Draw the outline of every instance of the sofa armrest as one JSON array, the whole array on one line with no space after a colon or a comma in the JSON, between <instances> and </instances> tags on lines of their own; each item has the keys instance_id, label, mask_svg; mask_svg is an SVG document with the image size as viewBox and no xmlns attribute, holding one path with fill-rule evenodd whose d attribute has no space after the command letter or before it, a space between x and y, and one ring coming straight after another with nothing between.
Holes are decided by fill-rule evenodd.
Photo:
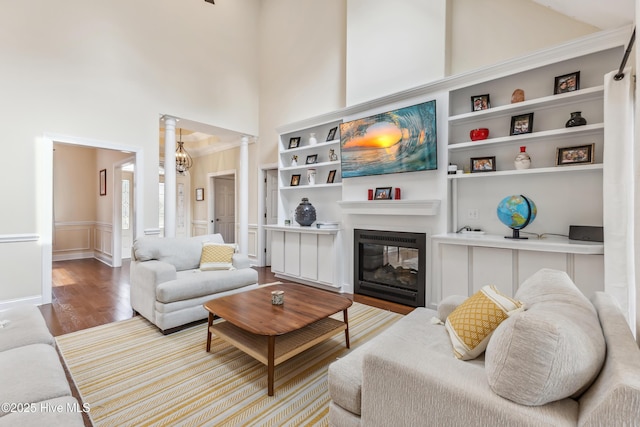
<instances>
[{"instance_id":1,"label":"sofa armrest","mask_svg":"<svg viewBox=\"0 0 640 427\"><path fill-rule=\"evenodd\" d=\"M424 338L409 339L405 336L385 336L368 349L362 363L362 398L361 417L362 425L371 426L458 425L474 426L489 425L576 425L578 415L578 403L570 398L537 407L523 406L505 399L492 392L487 381L482 358L470 361L461 361L454 357L450 346L444 340L448 338L442 325L430 325L424 329Z\"/></svg>"},{"instance_id":2,"label":"sofa armrest","mask_svg":"<svg viewBox=\"0 0 640 427\"><path fill-rule=\"evenodd\" d=\"M465 296L459 295L452 295L443 299L439 302L437 307L438 317L443 323L451 312L452 312L469 297Z\"/></svg>"},{"instance_id":3,"label":"sofa armrest","mask_svg":"<svg viewBox=\"0 0 640 427\"><path fill-rule=\"evenodd\" d=\"M176 279L177 277L177 272L175 266L165 262L154 260L149 260L151 261L136 262L134 267L131 270L131 283L132 285L141 283L154 284L154 285Z\"/></svg>"},{"instance_id":4,"label":"sofa armrest","mask_svg":"<svg viewBox=\"0 0 640 427\"><path fill-rule=\"evenodd\" d=\"M232 262L233 266L237 269L248 268L250 267L250 261L248 256L243 254L235 253L232 258Z\"/></svg>"}]
</instances>

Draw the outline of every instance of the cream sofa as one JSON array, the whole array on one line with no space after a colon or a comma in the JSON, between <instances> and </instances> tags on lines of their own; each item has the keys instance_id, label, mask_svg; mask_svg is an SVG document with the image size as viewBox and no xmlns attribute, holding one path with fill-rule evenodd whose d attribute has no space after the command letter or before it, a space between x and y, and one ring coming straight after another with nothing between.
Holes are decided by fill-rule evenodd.
<instances>
[{"instance_id":1,"label":"cream sofa","mask_svg":"<svg viewBox=\"0 0 640 427\"><path fill-rule=\"evenodd\" d=\"M435 311L425 308L418 308L371 341L330 365L328 374L330 402L329 423L333 426L482 426L495 425L542 426L605 426L638 425L640 421L640 351L615 300L608 294L596 293L591 302L581 294L565 273L552 270L541 270L522 284L515 297L525 304L526 311L513 315L499 325L490 339L486 352L475 360L463 361L455 358L450 338L444 326L432 323L433 318L443 320L465 297L446 298ZM527 393L536 394L535 398L555 399L556 389L573 382L573 377L582 376L590 368L585 384L572 384L575 390L570 396L540 404L519 404L498 394L496 390L517 400L530 398ZM537 314L545 316L535 329L519 328L520 323L527 324L527 318ZM563 308L555 302L555 298L581 300L573 307ZM538 350L538 341L551 341L551 351ZM585 318L587 326L583 331L577 331ZM591 328L594 315L598 326ZM533 343L533 348L525 349L528 343ZM604 349L598 348L601 337ZM567 314L576 318L567 320Z\"/></svg>"},{"instance_id":2,"label":"cream sofa","mask_svg":"<svg viewBox=\"0 0 640 427\"><path fill-rule=\"evenodd\" d=\"M0 385L0 427L31 426L40 426L83 427L82 407L73 396L58 354L54 338L50 333L38 308L33 306L15 308L0 312Z\"/></svg>"},{"instance_id":3,"label":"cream sofa","mask_svg":"<svg viewBox=\"0 0 640 427\"><path fill-rule=\"evenodd\" d=\"M141 237L134 242L130 267L130 300L132 309L160 328L165 334L169 333L186 324L207 318L209 313L202 307L204 303L214 298L258 287L258 272L250 267L249 260L245 255L233 254L233 270L201 271L199 268L203 242L224 243L221 234L208 235L184 238L171 238Z\"/></svg>"}]
</instances>

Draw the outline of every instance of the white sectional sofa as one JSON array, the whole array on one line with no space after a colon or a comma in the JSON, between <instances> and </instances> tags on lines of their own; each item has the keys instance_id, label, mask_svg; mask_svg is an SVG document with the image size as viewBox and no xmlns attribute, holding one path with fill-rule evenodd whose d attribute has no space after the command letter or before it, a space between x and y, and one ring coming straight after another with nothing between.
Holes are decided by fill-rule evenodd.
<instances>
[{"instance_id":1,"label":"white sectional sofa","mask_svg":"<svg viewBox=\"0 0 640 427\"><path fill-rule=\"evenodd\" d=\"M50 333L38 308L34 306L27 306L0 311L0 427L31 426L56 426L65 427L84 426L80 404L73 396L56 348L55 340Z\"/></svg>"},{"instance_id":2,"label":"white sectional sofa","mask_svg":"<svg viewBox=\"0 0 640 427\"><path fill-rule=\"evenodd\" d=\"M214 298L258 287L258 272L250 267L248 256L233 254L233 269L229 270L203 271L199 269L203 243L212 243L225 244L220 234L208 235L184 238L179 237L173 238L141 237L134 242L130 267L130 300L133 310L149 320L165 333L169 333L186 324L208 318L208 313L203 307L204 303Z\"/></svg>"},{"instance_id":3,"label":"white sectional sofa","mask_svg":"<svg viewBox=\"0 0 640 427\"><path fill-rule=\"evenodd\" d=\"M454 357L452 343L445 326L433 323L432 318L443 320L467 297L448 298L435 310L417 308L373 340L331 364L329 369L330 425L335 426L516 426L619 426L640 424L640 350L614 298L604 293L596 293L591 302L581 294L565 273L552 270L541 270L522 284L514 297L524 303L526 310L513 315L501 323L490 338L486 352L476 359L464 361ZM560 398L559 389L568 386L574 387ZM573 380L580 376L585 377L579 383Z\"/></svg>"}]
</instances>

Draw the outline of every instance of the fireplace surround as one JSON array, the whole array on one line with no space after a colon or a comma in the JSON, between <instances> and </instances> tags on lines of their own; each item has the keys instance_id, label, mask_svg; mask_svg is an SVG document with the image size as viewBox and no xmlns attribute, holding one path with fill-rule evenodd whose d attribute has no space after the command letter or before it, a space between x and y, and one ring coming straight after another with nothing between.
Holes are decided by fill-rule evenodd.
<instances>
[{"instance_id":1,"label":"fireplace surround","mask_svg":"<svg viewBox=\"0 0 640 427\"><path fill-rule=\"evenodd\" d=\"M354 293L370 296L415 307L425 306L426 270L426 233L419 233L373 230L354 229Z\"/></svg>"}]
</instances>

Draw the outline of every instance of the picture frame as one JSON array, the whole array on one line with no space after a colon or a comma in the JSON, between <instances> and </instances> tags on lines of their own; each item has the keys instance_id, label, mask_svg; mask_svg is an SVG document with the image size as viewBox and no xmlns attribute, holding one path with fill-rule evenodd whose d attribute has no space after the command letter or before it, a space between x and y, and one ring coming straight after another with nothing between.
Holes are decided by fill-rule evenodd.
<instances>
[{"instance_id":1,"label":"picture frame","mask_svg":"<svg viewBox=\"0 0 640 427\"><path fill-rule=\"evenodd\" d=\"M306 158L305 164L313 164L317 163L318 154L312 154L312 155L308 155Z\"/></svg>"},{"instance_id":2,"label":"picture frame","mask_svg":"<svg viewBox=\"0 0 640 427\"><path fill-rule=\"evenodd\" d=\"M107 194L107 181L106 183L107 177L107 173L106 169L102 169L99 173L99 192L100 196L106 196Z\"/></svg>"},{"instance_id":3,"label":"picture frame","mask_svg":"<svg viewBox=\"0 0 640 427\"><path fill-rule=\"evenodd\" d=\"M204 201L204 188L196 188L195 191L196 201Z\"/></svg>"},{"instance_id":4,"label":"picture frame","mask_svg":"<svg viewBox=\"0 0 640 427\"><path fill-rule=\"evenodd\" d=\"M490 94L485 94L483 95L479 95L471 96L471 112L486 110L490 108Z\"/></svg>"},{"instance_id":5,"label":"picture frame","mask_svg":"<svg viewBox=\"0 0 640 427\"><path fill-rule=\"evenodd\" d=\"M374 200L387 200L392 199L392 187L382 187L380 188L376 188L374 196Z\"/></svg>"},{"instance_id":6,"label":"picture frame","mask_svg":"<svg viewBox=\"0 0 640 427\"><path fill-rule=\"evenodd\" d=\"M300 185L300 181L301 175L299 174L293 174L291 177L290 186L295 187L293 186L298 186Z\"/></svg>"},{"instance_id":7,"label":"picture frame","mask_svg":"<svg viewBox=\"0 0 640 427\"><path fill-rule=\"evenodd\" d=\"M290 149L294 148L298 148L300 144L301 137L291 137L290 139L288 148Z\"/></svg>"},{"instance_id":8,"label":"picture frame","mask_svg":"<svg viewBox=\"0 0 640 427\"><path fill-rule=\"evenodd\" d=\"M335 170L330 170L328 175L327 182L325 182L329 184L334 183L335 177L337 170L333 169Z\"/></svg>"},{"instance_id":9,"label":"picture frame","mask_svg":"<svg viewBox=\"0 0 640 427\"><path fill-rule=\"evenodd\" d=\"M496 156L487 156L485 157L475 157L470 159L470 169L471 173L475 173L488 172L496 171Z\"/></svg>"},{"instance_id":10,"label":"picture frame","mask_svg":"<svg viewBox=\"0 0 640 427\"><path fill-rule=\"evenodd\" d=\"M337 126L330 129L327 137L326 142L333 141L335 138L338 128Z\"/></svg>"},{"instance_id":11,"label":"picture frame","mask_svg":"<svg viewBox=\"0 0 640 427\"><path fill-rule=\"evenodd\" d=\"M533 125L534 113L528 113L515 116L512 116L511 120L510 135L517 135L529 133L533 133Z\"/></svg>"},{"instance_id":12,"label":"picture frame","mask_svg":"<svg viewBox=\"0 0 640 427\"><path fill-rule=\"evenodd\" d=\"M554 84L554 94L558 94L570 92L575 91L580 89L580 71L576 71L571 73L555 77Z\"/></svg>"},{"instance_id":13,"label":"picture frame","mask_svg":"<svg viewBox=\"0 0 640 427\"><path fill-rule=\"evenodd\" d=\"M593 164L595 160L595 143L577 146L561 147L557 147L556 158L556 166L565 166L583 164Z\"/></svg>"}]
</instances>

